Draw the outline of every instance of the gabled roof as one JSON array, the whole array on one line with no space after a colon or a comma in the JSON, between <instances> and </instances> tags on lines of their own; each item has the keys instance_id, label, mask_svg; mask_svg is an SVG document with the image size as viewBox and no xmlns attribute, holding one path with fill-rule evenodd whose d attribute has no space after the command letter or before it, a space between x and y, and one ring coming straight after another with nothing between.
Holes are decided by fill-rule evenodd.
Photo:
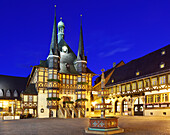
<instances>
[{"instance_id":1,"label":"gabled roof","mask_svg":"<svg viewBox=\"0 0 170 135\"><path fill-rule=\"evenodd\" d=\"M137 78L142 78L142 77L156 74L159 72L163 72L166 70L170 70L170 45L168 45L160 49L146 55L137 59L131 61L124 65L120 67L115 70L107 84L106 84L107 86L112 85L119 83L126 82L130 80L133 80ZM165 67L164 68L160 68L160 64L162 63L165 63ZM163 56L162 53L163 49L165 52L165 54ZM139 75L136 75L136 72L139 72ZM111 79L115 81L112 83Z\"/></svg>"},{"instance_id":2,"label":"gabled roof","mask_svg":"<svg viewBox=\"0 0 170 135\"><path fill-rule=\"evenodd\" d=\"M105 78L116 68L120 66L122 65L120 65L121 63L124 64L123 60L122 62L121 60L116 66L109 69L104 72L104 78ZM99 83L100 81L101 83L101 75L95 79L95 85Z\"/></svg>"},{"instance_id":3,"label":"gabled roof","mask_svg":"<svg viewBox=\"0 0 170 135\"><path fill-rule=\"evenodd\" d=\"M24 94L34 95L38 95L38 93L36 89L35 84L29 84L29 85L23 93Z\"/></svg>"},{"instance_id":4,"label":"gabled roof","mask_svg":"<svg viewBox=\"0 0 170 135\"><path fill-rule=\"evenodd\" d=\"M4 96L2 97L0 97L2 100L2 98L5 99L14 99L14 95L13 94L16 89L18 95L17 99L21 98L20 97L20 93L25 90L28 78L29 77L18 77L14 76L0 75L0 89L2 89L4 94ZM10 97L6 97L5 95L7 90L10 90L11 95Z\"/></svg>"}]
</instances>

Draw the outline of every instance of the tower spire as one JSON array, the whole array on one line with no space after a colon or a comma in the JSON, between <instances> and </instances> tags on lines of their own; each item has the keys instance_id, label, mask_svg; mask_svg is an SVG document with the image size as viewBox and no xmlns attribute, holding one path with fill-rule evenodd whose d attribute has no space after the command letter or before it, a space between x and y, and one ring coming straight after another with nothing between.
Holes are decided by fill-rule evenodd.
<instances>
[{"instance_id":1,"label":"tower spire","mask_svg":"<svg viewBox=\"0 0 170 135\"><path fill-rule=\"evenodd\" d=\"M87 70L87 59L84 53L84 45L83 38L82 23L82 15L80 15L81 17L80 31L79 44L77 57L76 64L76 70L80 73L85 73Z\"/></svg>"},{"instance_id":2,"label":"tower spire","mask_svg":"<svg viewBox=\"0 0 170 135\"><path fill-rule=\"evenodd\" d=\"M81 18L80 31L79 41L79 45L77 57L78 60L85 60L84 49L83 35L82 28L82 14L80 16Z\"/></svg>"},{"instance_id":3,"label":"tower spire","mask_svg":"<svg viewBox=\"0 0 170 135\"><path fill-rule=\"evenodd\" d=\"M55 8L55 13L53 27L51 42L50 47L50 52L47 58L48 62L48 67L52 69L57 69L59 72L60 68L60 53L58 47L57 35L57 31L56 16L56 5L54 6Z\"/></svg>"},{"instance_id":4,"label":"tower spire","mask_svg":"<svg viewBox=\"0 0 170 135\"><path fill-rule=\"evenodd\" d=\"M57 32L56 19L56 5L54 6L55 8L55 13L53 27L52 35L50 49L50 55L59 55L58 51L57 38Z\"/></svg>"}]
</instances>

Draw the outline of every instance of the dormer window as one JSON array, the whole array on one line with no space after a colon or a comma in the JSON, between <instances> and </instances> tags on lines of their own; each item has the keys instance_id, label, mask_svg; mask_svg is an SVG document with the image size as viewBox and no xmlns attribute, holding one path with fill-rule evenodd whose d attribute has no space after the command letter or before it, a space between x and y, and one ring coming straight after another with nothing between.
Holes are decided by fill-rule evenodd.
<instances>
[{"instance_id":1,"label":"dormer window","mask_svg":"<svg viewBox=\"0 0 170 135\"><path fill-rule=\"evenodd\" d=\"M62 48L62 52L67 53L68 53L68 49L67 46L63 46Z\"/></svg>"},{"instance_id":2,"label":"dormer window","mask_svg":"<svg viewBox=\"0 0 170 135\"><path fill-rule=\"evenodd\" d=\"M6 97L10 97L11 95L10 90L7 90L6 95Z\"/></svg>"},{"instance_id":3,"label":"dormer window","mask_svg":"<svg viewBox=\"0 0 170 135\"><path fill-rule=\"evenodd\" d=\"M138 70L136 73L136 76L140 75L140 72Z\"/></svg>"},{"instance_id":4,"label":"dormer window","mask_svg":"<svg viewBox=\"0 0 170 135\"><path fill-rule=\"evenodd\" d=\"M0 97L4 96L3 95L3 92L0 88Z\"/></svg>"},{"instance_id":5,"label":"dormer window","mask_svg":"<svg viewBox=\"0 0 170 135\"><path fill-rule=\"evenodd\" d=\"M165 50L162 50L161 53L161 55L165 55Z\"/></svg>"},{"instance_id":6,"label":"dormer window","mask_svg":"<svg viewBox=\"0 0 170 135\"><path fill-rule=\"evenodd\" d=\"M114 79L113 78L111 82L114 83Z\"/></svg>"},{"instance_id":7,"label":"dormer window","mask_svg":"<svg viewBox=\"0 0 170 135\"><path fill-rule=\"evenodd\" d=\"M164 68L165 67L165 63L162 62L160 65L160 68Z\"/></svg>"},{"instance_id":8,"label":"dormer window","mask_svg":"<svg viewBox=\"0 0 170 135\"><path fill-rule=\"evenodd\" d=\"M18 97L18 94L16 90L14 92L14 97Z\"/></svg>"}]
</instances>

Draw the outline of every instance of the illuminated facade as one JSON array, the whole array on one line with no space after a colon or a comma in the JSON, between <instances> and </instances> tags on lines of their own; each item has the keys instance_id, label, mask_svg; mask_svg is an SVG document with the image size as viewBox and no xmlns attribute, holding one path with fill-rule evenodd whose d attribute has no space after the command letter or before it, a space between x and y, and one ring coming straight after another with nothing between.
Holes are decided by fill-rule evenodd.
<instances>
[{"instance_id":1,"label":"illuminated facade","mask_svg":"<svg viewBox=\"0 0 170 135\"><path fill-rule=\"evenodd\" d=\"M22 77L18 77L10 76L0 75L0 119L2 115L6 116L11 115L17 115L19 116L22 112L21 99L20 95L25 89L28 78Z\"/></svg>"},{"instance_id":2,"label":"illuminated facade","mask_svg":"<svg viewBox=\"0 0 170 135\"><path fill-rule=\"evenodd\" d=\"M119 67L113 68L105 72L106 76L106 82L105 86L109 94L107 101L112 104L112 110L109 112L114 115L134 115L157 116L170 116L170 108L169 110L170 104L170 60L169 62L170 54L170 45L169 45L146 55L140 58L133 60L126 64L122 65ZM98 77L95 82L94 90L96 91L100 90L99 86L100 82L100 77ZM112 72L109 71L112 70Z\"/></svg>"},{"instance_id":3,"label":"illuminated facade","mask_svg":"<svg viewBox=\"0 0 170 135\"><path fill-rule=\"evenodd\" d=\"M40 65L34 66L28 81L28 87L32 87L27 92L22 94L22 100L24 112L32 113L36 116L40 118L57 117L63 118L72 117L85 117L90 115L91 109L91 100L92 82L92 78L94 74L87 66L87 58L84 54L83 34L82 29L82 25L81 23L79 43L77 57L65 41L64 38L64 32L65 26L61 19L58 25L58 33L57 35L56 15L54 21L51 43L49 54L46 60L40 61Z\"/></svg>"}]
</instances>

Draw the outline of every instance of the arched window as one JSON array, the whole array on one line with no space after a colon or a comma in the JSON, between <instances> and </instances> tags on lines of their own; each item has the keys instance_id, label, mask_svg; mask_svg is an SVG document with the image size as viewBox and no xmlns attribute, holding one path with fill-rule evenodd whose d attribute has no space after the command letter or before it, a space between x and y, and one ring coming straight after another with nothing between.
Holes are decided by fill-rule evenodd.
<instances>
[{"instance_id":1,"label":"arched window","mask_svg":"<svg viewBox=\"0 0 170 135\"><path fill-rule=\"evenodd\" d=\"M0 97L4 96L3 95L3 92L0 88Z\"/></svg>"},{"instance_id":2,"label":"arched window","mask_svg":"<svg viewBox=\"0 0 170 135\"><path fill-rule=\"evenodd\" d=\"M7 90L6 95L6 97L10 97L11 95L10 90Z\"/></svg>"},{"instance_id":3,"label":"arched window","mask_svg":"<svg viewBox=\"0 0 170 135\"><path fill-rule=\"evenodd\" d=\"M18 97L18 94L16 90L14 92L14 97Z\"/></svg>"},{"instance_id":4,"label":"arched window","mask_svg":"<svg viewBox=\"0 0 170 135\"><path fill-rule=\"evenodd\" d=\"M128 105L127 100L124 99L122 102L122 112L124 112L128 111Z\"/></svg>"}]
</instances>

